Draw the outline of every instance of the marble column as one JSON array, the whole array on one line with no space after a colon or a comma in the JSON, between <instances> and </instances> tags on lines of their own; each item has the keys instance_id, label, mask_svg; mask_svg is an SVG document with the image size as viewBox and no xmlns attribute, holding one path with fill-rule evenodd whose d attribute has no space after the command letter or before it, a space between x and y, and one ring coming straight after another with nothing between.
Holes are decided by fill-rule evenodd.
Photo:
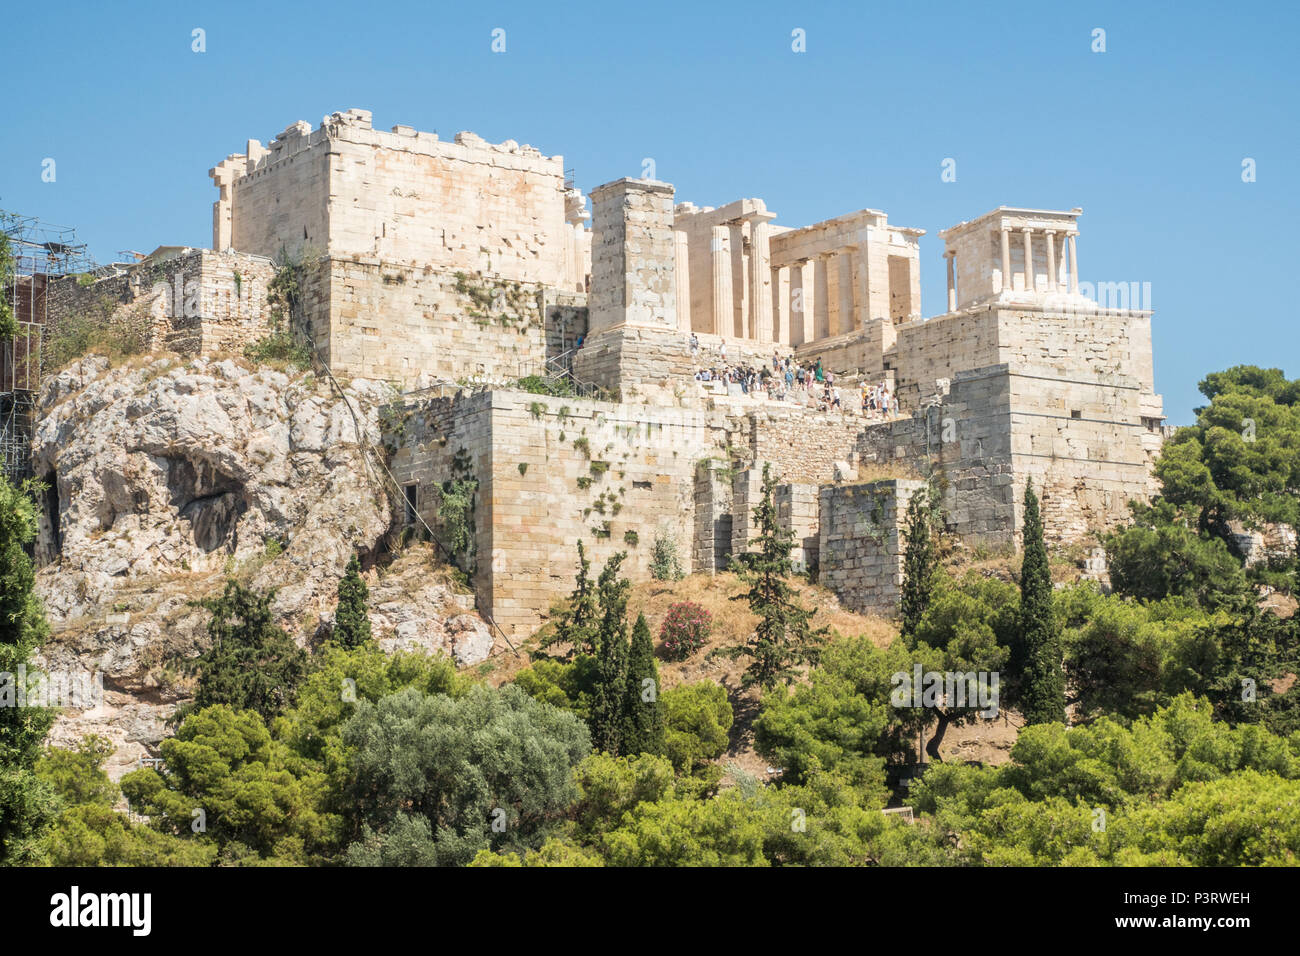
<instances>
[{"instance_id":1,"label":"marble column","mask_svg":"<svg viewBox=\"0 0 1300 956\"><path fill-rule=\"evenodd\" d=\"M1024 271L1024 285L1025 291L1030 292L1035 291L1032 243L1032 231L1028 228L1023 228L1025 262Z\"/></svg>"},{"instance_id":2,"label":"marble column","mask_svg":"<svg viewBox=\"0 0 1300 956\"><path fill-rule=\"evenodd\" d=\"M872 279L870 249L874 236L874 229L868 225L861 230L860 239L854 251L857 277L858 309L862 327L869 325L872 319L879 316L873 315L871 299L872 291ZM879 277L879 281L888 282L888 271L886 267L883 276ZM884 317L888 318L889 310L887 306Z\"/></svg>"},{"instance_id":3,"label":"marble column","mask_svg":"<svg viewBox=\"0 0 1300 956\"><path fill-rule=\"evenodd\" d=\"M751 336L764 343L772 341L773 328L771 282L772 271L771 264L768 220L754 216L750 221L751 234L749 270L750 280L749 302L751 314L750 324Z\"/></svg>"},{"instance_id":4,"label":"marble column","mask_svg":"<svg viewBox=\"0 0 1300 956\"><path fill-rule=\"evenodd\" d=\"M744 252L745 225L744 220L736 220L728 223L733 284L733 317L729 326L737 336L743 339L752 338L752 331L749 327L749 290L746 273L746 257Z\"/></svg>"},{"instance_id":5,"label":"marble column","mask_svg":"<svg viewBox=\"0 0 1300 956\"><path fill-rule=\"evenodd\" d=\"M1010 240L1010 230L1007 226L1001 229L1001 256L1002 260L1001 291L1012 291L1013 287L1011 267Z\"/></svg>"},{"instance_id":6,"label":"marble column","mask_svg":"<svg viewBox=\"0 0 1300 956\"><path fill-rule=\"evenodd\" d=\"M726 226L714 226L712 230L711 247L713 294L713 320L712 333L726 338L734 338L734 315L732 261L730 249L730 229Z\"/></svg>"},{"instance_id":7,"label":"marble column","mask_svg":"<svg viewBox=\"0 0 1300 956\"><path fill-rule=\"evenodd\" d=\"M775 341L784 346L791 345L790 299L792 284L792 272L788 266L772 268L772 276L775 306L773 320Z\"/></svg>"},{"instance_id":8,"label":"marble column","mask_svg":"<svg viewBox=\"0 0 1300 956\"><path fill-rule=\"evenodd\" d=\"M827 337L830 333L829 258L827 254L822 254L813 260L814 270L813 341Z\"/></svg>"},{"instance_id":9,"label":"marble column","mask_svg":"<svg viewBox=\"0 0 1300 956\"><path fill-rule=\"evenodd\" d=\"M689 263L689 252L688 237L685 231L677 230L674 234L674 263L678 325L679 330L689 333L693 329L690 306Z\"/></svg>"},{"instance_id":10,"label":"marble column","mask_svg":"<svg viewBox=\"0 0 1300 956\"><path fill-rule=\"evenodd\" d=\"M1045 230L1047 258L1047 281L1048 291L1053 293L1057 292L1056 258L1055 253L1055 231L1051 230Z\"/></svg>"},{"instance_id":11,"label":"marble column","mask_svg":"<svg viewBox=\"0 0 1300 956\"><path fill-rule=\"evenodd\" d=\"M854 266L854 251L852 247L844 247L839 250L838 258L839 266L839 284L838 288L839 304L838 334L843 334L854 330L859 327L855 313Z\"/></svg>"},{"instance_id":12,"label":"marble column","mask_svg":"<svg viewBox=\"0 0 1300 956\"><path fill-rule=\"evenodd\" d=\"M955 312L957 308L957 300L955 280L955 252L950 250L945 252L944 256L947 262L947 293L948 313Z\"/></svg>"},{"instance_id":13,"label":"marble column","mask_svg":"<svg viewBox=\"0 0 1300 956\"><path fill-rule=\"evenodd\" d=\"M789 268L790 278L790 297L788 307L791 328L789 340L791 345L799 345L809 340L807 321L808 298L811 286L808 280L808 260L803 260L794 264Z\"/></svg>"},{"instance_id":14,"label":"marble column","mask_svg":"<svg viewBox=\"0 0 1300 956\"><path fill-rule=\"evenodd\" d=\"M1079 290L1078 279L1076 245L1076 241L1077 233L1071 231L1068 235L1069 277L1069 289L1071 293L1077 294Z\"/></svg>"}]
</instances>

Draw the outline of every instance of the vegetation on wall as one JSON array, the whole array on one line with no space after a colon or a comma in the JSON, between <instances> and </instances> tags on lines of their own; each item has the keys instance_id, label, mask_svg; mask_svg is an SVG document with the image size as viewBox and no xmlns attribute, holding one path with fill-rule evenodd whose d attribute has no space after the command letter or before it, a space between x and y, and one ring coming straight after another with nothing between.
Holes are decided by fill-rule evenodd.
<instances>
[{"instance_id":1,"label":"vegetation on wall","mask_svg":"<svg viewBox=\"0 0 1300 956\"><path fill-rule=\"evenodd\" d=\"M307 369L311 367L311 350L310 335L306 329L303 305L303 290L306 272L316 258L311 253L304 251L294 254L283 248L275 260L275 270L267 288L267 301L269 308L269 333L245 347L244 354L251 361L279 368Z\"/></svg>"},{"instance_id":2,"label":"vegetation on wall","mask_svg":"<svg viewBox=\"0 0 1300 956\"><path fill-rule=\"evenodd\" d=\"M46 333L42 347L42 362L46 370L59 369L84 356L93 353L105 355L113 362L147 351L150 345L150 318L146 302L125 308L116 300L106 295L99 295L76 310L60 316L58 323Z\"/></svg>"}]
</instances>

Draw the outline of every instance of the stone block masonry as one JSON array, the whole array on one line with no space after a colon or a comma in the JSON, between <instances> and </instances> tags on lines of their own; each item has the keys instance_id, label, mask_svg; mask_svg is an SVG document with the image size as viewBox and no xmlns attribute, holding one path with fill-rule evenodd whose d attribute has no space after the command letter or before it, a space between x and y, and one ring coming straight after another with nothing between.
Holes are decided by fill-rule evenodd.
<instances>
[{"instance_id":1,"label":"stone block masonry","mask_svg":"<svg viewBox=\"0 0 1300 956\"><path fill-rule=\"evenodd\" d=\"M478 479L474 516L476 559L475 587L481 605L508 633L525 634L538 625L551 605L572 590L577 541L582 539L596 567L617 551L628 552L624 570L635 579L647 579L655 534L672 536L688 572L716 546L717 528L696 516L697 470L708 459L721 459L726 452L726 417L693 411L540 396L514 391L493 391L407 403L389 418L407 424L399 431L394 425L392 469L401 484L415 485L419 510L436 530L440 483L451 478L459 461L461 474Z\"/></svg>"},{"instance_id":2,"label":"stone block masonry","mask_svg":"<svg viewBox=\"0 0 1300 956\"><path fill-rule=\"evenodd\" d=\"M577 292L585 289L585 245L570 220L583 214L567 197L563 159L511 141L493 145L470 132L458 133L453 142L441 142L436 134L399 126L388 132L373 129L368 110L347 110L327 116L317 129L301 121L286 128L266 147L250 139L243 154L231 155L209 172L220 193L214 207L213 246L270 256L305 252L451 271L496 274L511 280Z\"/></svg>"},{"instance_id":3,"label":"stone block masonry","mask_svg":"<svg viewBox=\"0 0 1300 956\"><path fill-rule=\"evenodd\" d=\"M906 479L889 479L872 482L822 486L820 493L819 581L835 592L844 606L859 613L894 614L897 608L903 580L904 528L906 510L911 496L925 486L923 481Z\"/></svg>"},{"instance_id":4,"label":"stone block masonry","mask_svg":"<svg viewBox=\"0 0 1300 956\"><path fill-rule=\"evenodd\" d=\"M695 369L689 354L687 336L678 330L675 276L676 241L673 230L673 190L670 185L648 180L621 179L593 189L592 280L589 318L590 336L574 359L574 375L628 399L640 389L656 404L675 404L675 391L690 385Z\"/></svg>"},{"instance_id":5,"label":"stone block masonry","mask_svg":"<svg viewBox=\"0 0 1300 956\"><path fill-rule=\"evenodd\" d=\"M411 390L439 381L483 380L502 383L545 372L546 360L572 348L587 329L586 296L499 276L452 272L367 261L324 259L306 269L305 308L317 351L336 373L396 382Z\"/></svg>"},{"instance_id":6,"label":"stone block masonry","mask_svg":"<svg viewBox=\"0 0 1300 956\"><path fill-rule=\"evenodd\" d=\"M265 297L275 269L266 257L165 246L138 264L122 267L118 274L89 280L70 275L51 282L48 292L48 320L45 336L47 343L58 334L59 326L87 319L133 335L146 350L166 350L189 356L235 354L270 331L271 318Z\"/></svg>"},{"instance_id":7,"label":"stone block masonry","mask_svg":"<svg viewBox=\"0 0 1300 956\"><path fill-rule=\"evenodd\" d=\"M777 486L773 494L779 525L793 535L794 546L791 553L792 567L798 573L816 573L819 568L820 524L820 487L815 484L788 484Z\"/></svg>"},{"instance_id":8,"label":"stone block masonry","mask_svg":"<svg viewBox=\"0 0 1300 956\"><path fill-rule=\"evenodd\" d=\"M734 511L731 476L727 471L726 463L717 459L704 459L697 465L695 483L695 531L692 549L692 568L697 572L727 570L731 553L733 517Z\"/></svg>"},{"instance_id":9,"label":"stone block masonry","mask_svg":"<svg viewBox=\"0 0 1300 956\"><path fill-rule=\"evenodd\" d=\"M625 178L598 187L592 191L593 210L591 327L594 334L624 324L670 330L677 329L675 270L676 247L673 230L673 186L656 181Z\"/></svg>"}]
</instances>

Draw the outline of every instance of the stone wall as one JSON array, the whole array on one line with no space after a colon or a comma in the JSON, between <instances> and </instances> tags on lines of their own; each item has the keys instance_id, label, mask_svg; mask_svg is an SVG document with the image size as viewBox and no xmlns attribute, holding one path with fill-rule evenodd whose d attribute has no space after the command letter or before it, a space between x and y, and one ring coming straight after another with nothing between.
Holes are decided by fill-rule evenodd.
<instances>
[{"instance_id":1,"label":"stone wall","mask_svg":"<svg viewBox=\"0 0 1300 956\"><path fill-rule=\"evenodd\" d=\"M820 489L819 582L834 591L844 607L860 613L894 614L897 609L903 577L902 561L905 548L903 530L907 505L913 493L925 486L920 480L889 479L863 483L825 485Z\"/></svg>"},{"instance_id":2,"label":"stone wall","mask_svg":"<svg viewBox=\"0 0 1300 956\"><path fill-rule=\"evenodd\" d=\"M87 281L74 275L53 281L48 287L46 341L57 335L60 324L84 318L138 336L147 350L168 350L187 355L240 354L246 345L266 335L272 323L266 293L275 271L271 261L259 256L184 249L168 255L164 253L123 269L116 274Z\"/></svg>"},{"instance_id":3,"label":"stone wall","mask_svg":"<svg viewBox=\"0 0 1300 956\"><path fill-rule=\"evenodd\" d=\"M867 426L855 447L862 465L910 467L920 474L940 473L943 480L943 504L950 530L972 543L1016 545L1025 483L1032 477L1040 497L1046 536L1062 544L1077 541L1128 519L1127 501L1146 500L1157 491L1149 468L1159 442L1139 418L1140 388L1126 380L1089 382L1060 379L1049 368L1014 370L1006 364L957 372L948 390L906 419Z\"/></svg>"},{"instance_id":4,"label":"stone wall","mask_svg":"<svg viewBox=\"0 0 1300 956\"><path fill-rule=\"evenodd\" d=\"M830 481L834 475L836 461L846 461L854 454L866 420L859 416L811 411L790 404L769 403L743 417L737 424L736 448L751 462L772 462L774 472L782 482L814 484ZM848 395L845 400L851 400L856 396Z\"/></svg>"},{"instance_id":5,"label":"stone wall","mask_svg":"<svg viewBox=\"0 0 1300 956\"><path fill-rule=\"evenodd\" d=\"M624 325L601 332L588 338L573 358L573 373L581 381L597 385L625 401L670 406L695 401L694 371L686 339L678 332Z\"/></svg>"},{"instance_id":6,"label":"stone wall","mask_svg":"<svg viewBox=\"0 0 1300 956\"><path fill-rule=\"evenodd\" d=\"M696 527L697 469L705 459L722 459L726 445L726 421L720 416L691 411L538 396L516 391L494 391L411 402L397 416L408 425L389 440L396 446L391 467L400 482L419 484L420 511L436 530L440 482L450 479L458 457L479 482L475 508L477 571L474 581L481 605L509 632L524 633L536 626L552 603L571 592L576 566L576 543L581 538L597 568L615 551L627 551L626 572L636 580L648 577L654 536L659 532L673 537L687 572L714 545L715 526Z\"/></svg>"},{"instance_id":7,"label":"stone wall","mask_svg":"<svg viewBox=\"0 0 1300 956\"><path fill-rule=\"evenodd\" d=\"M794 544L791 554L792 566L796 573L817 573L819 566L820 516L820 486L816 484L785 484L775 487L774 501L780 526L793 534Z\"/></svg>"},{"instance_id":8,"label":"stone wall","mask_svg":"<svg viewBox=\"0 0 1300 956\"><path fill-rule=\"evenodd\" d=\"M400 382L406 388L422 387L435 380L456 381L479 379L502 382L544 372L546 360L572 348L586 329L585 296L495 276L360 261L325 259L308 269L306 309L318 351L336 373Z\"/></svg>"},{"instance_id":9,"label":"stone wall","mask_svg":"<svg viewBox=\"0 0 1300 956\"><path fill-rule=\"evenodd\" d=\"M996 310L981 309L903 325L897 328L897 339L894 353L885 357L886 363L895 370L900 393L912 386L922 396L933 394L936 382L951 379L958 371L1000 364L1000 330Z\"/></svg>"},{"instance_id":10,"label":"stone wall","mask_svg":"<svg viewBox=\"0 0 1300 956\"><path fill-rule=\"evenodd\" d=\"M692 548L692 568L698 572L727 570L732 549L732 535L734 508L731 476L727 463L721 459L705 458L697 464L695 480L695 530Z\"/></svg>"},{"instance_id":11,"label":"stone wall","mask_svg":"<svg viewBox=\"0 0 1300 956\"><path fill-rule=\"evenodd\" d=\"M282 249L314 251L322 255L500 276L515 281L579 291L587 268L582 245L567 218L563 159L511 141L492 145L470 132L458 133L453 142L442 142L436 134L397 125L389 132L373 129L369 111L349 110L331 115L315 131L304 121L289 126L265 148L251 139L244 154L230 156L210 173L222 192L214 208L214 247L274 256Z\"/></svg>"}]
</instances>

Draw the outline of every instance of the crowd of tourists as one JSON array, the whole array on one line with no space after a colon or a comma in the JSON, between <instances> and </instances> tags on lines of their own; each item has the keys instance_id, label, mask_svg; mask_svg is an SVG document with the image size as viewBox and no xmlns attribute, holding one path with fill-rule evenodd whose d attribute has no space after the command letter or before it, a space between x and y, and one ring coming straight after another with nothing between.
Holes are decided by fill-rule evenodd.
<instances>
[{"instance_id":1,"label":"crowd of tourists","mask_svg":"<svg viewBox=\"0 0 1300 956\"><path fill-rule=\"evenodd\" d=\"M814 363L799 363L789 354L783 357L775 350L770 362L757 367L744 363L731 363L728 359L726 342L722 339L717 350L717 361L699 366L700 344L697 336L692 332L689 341L692 358L697 364L696 380L702 382L715 381L738 386L743 394L756 397L761 395L772 401L796 401L825 411L846 410L847 397L836 383L834 374L824 369L820 358ZM858 404L864 415L886 419L899 413L897 396L892 393L887 382L872 384L863 380L858 389Z\"/></svg>"}]
</instances>

